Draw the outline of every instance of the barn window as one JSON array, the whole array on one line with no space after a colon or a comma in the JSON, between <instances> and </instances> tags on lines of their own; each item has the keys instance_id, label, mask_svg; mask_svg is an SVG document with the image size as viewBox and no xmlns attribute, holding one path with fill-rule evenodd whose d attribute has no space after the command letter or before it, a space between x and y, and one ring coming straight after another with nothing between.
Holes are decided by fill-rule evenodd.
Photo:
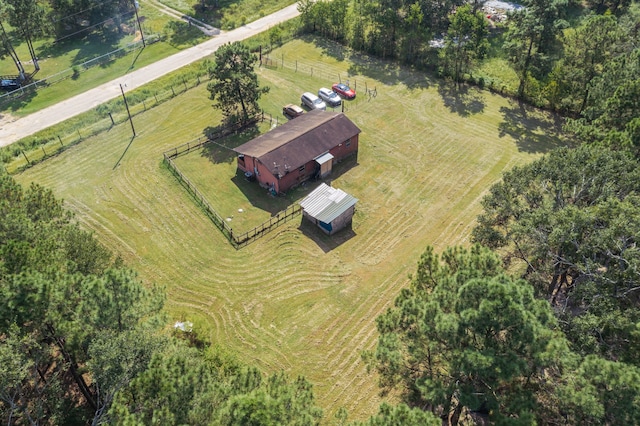
<instances>
[{"instance_id":1,"label":"barn window","mask_svg":"<svg viewBox=\"0 0 640 426\"><path fill-rule=\"evenodd\" d=\"M299 169L298 169L300 173L303 173L305 171L306 165L302 165L304 166L299 167Z\"/></svg>"},{"instance_id":2,"label":"barn window","mask_svg":"<svg viewBox=\"0 0 640 426\"><path fill-rule=\"evenodd\" d=\"M349 140L345 142L345 146L348 147L351 145L351 140Z\"/></svg>"},{"instance_id":3,"label":"barn window","mask_svg":"<svg viewBox=\"0 0 640 426\"><path fill-rule=\"evenodd\" d=\"M244 167L245 165L245 160L244 155L239 155L238 158L238 163Z\"/></svg>"}]
</instances>

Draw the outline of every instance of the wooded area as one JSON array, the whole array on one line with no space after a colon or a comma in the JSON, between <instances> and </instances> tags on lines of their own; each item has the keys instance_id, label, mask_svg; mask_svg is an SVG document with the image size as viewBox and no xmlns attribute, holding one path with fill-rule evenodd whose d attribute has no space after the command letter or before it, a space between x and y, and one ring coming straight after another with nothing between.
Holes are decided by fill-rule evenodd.
<instances>
[{"instance_id":1,"label":"wooded area","mask_svg":"<svg viewBox=\"0 0 640 426\"><path fill-rule=\"evenodd\" d=\"M640 11L637 3L599 3L574 22L567 20L572 3L526 2L524 12L514 12L504 30L504 50L521 80L515 95L573 115L566 127L574 136L578 148L557 150L528 165L515 168L488 191L470 248L452 247L437 255L430 247L422 254L409 288L402 289L393 306L377 320L379 340L376 348L364 354L365 362L379 374L381 390L400 396L401 404L384 406L364 424L456 424L463 420L474 421L575 424L640 424L640 250L640 187L640 51L637 47ZM0 293L4 304L0 314L0 415L6 424L158 423L163 424L317 424L323 419L308 381L278 373L266 377L255 368L238 363L233 355L192 333L165 332L164 290L138 280L136 274L80 227L50 191L35 184L24 190L6 173L0 171ZM427 36L446 30L445 47L436 61L443 73L458 81L468 78L485 45L486 29L473 7L460 7L451 15L457 4L358 2L335 0L331 3L300 2L304 23L311 29L387 58L428 64ZM361 15L350 26L341 21L357 11ZM468 50L459 40L466 39L476 47ZM341 411L337 422L346 423L347 413ZM597 35L598 45L588 44Z\"/></svg>"}]
</instances>

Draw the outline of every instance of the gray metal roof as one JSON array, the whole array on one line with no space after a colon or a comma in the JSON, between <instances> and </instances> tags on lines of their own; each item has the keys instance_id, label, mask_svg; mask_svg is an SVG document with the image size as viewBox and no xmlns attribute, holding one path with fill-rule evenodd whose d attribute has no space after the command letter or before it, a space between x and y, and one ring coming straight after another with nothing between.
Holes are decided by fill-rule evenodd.
<instances>
[{"instance_id":1,"label":"gray metal roof","mask_svg":"<svg viewBox=\"0 0 640 426\"><path fill-rule=\"evenodd\" d=\"M326 153L316 158L315 160L317 163L322 165L323 164L334 159L334 156L330 153Z\"/></svg>"},{"instance_id":2,"label":"gray metal roof","mask_svg":"<svg viewBox=\"0 0 640 426\"><path fill-rule=\"evenodd\" d=\"M355 204L359 200L339 189L334 188L322 183L299 203L303 210L312 217L324 223L330 223Z\"/></svg>"}]
</instances>

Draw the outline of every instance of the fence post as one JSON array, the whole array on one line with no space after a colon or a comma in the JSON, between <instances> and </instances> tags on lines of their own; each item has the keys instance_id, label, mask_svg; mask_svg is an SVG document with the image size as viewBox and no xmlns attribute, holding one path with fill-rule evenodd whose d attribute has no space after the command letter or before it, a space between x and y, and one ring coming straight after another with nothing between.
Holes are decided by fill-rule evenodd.
<instances>
[{"instance_id":1,"label":"fence post","mask_svg":"<svg viewBox=\"0 0 640 426\"><path fill-rule=\"evenodd\" d=\"M173 86L171 86L171 88L174 98L175 96L175 92Z\"/></svg>"},{"instance_id":2,"label":"fence post","mask_svg":"<svg viewBox=\"0 0 640 426\"><path fill-rule=\"evenodd\" d=\"M158 103L157 94L157 92L155 92L154 95L154 97L156 101L156 103Z\"/></svg>"},{"instance_id":3,"label":"fence post","mask_svg":"<svg viewBox=\"0 0 640 426\"><path fill-rule=\"evenodd\" d=\"M284 66L284 54L282 54L281 57L282 58L281 67L282 69Z\"/></svg>"},{"instance_id":4,"label":"fence post","mask_svg":"<svg viewBox=\"0 0 640 426\"><path fill-rule=\"evenodd\" d=\"M44 157L48 156L47 155L46 151L44 147L44 146L41 146L42 151L43 149Z\"/></svg>"},{"instance_id":5,"label":"fence post","mask_svg":"<svg viewBox=\"0 0 640 426\"><path fill-rule=\"evenodd\" d=\"M63 144L61 139L59 135L57 135L58 138L61 145L62 148L63 146Z\"/></svg>"},{"instance_id":6,"label":"fence post","mask_svg":"<svg viewBox=\"0 0 640 426\"><path fill-rule=\"evenodd\" d=\"M21 151L26 160L29 165L30 163L30 162L24 151Z\"/></svg>"}]
</instances>

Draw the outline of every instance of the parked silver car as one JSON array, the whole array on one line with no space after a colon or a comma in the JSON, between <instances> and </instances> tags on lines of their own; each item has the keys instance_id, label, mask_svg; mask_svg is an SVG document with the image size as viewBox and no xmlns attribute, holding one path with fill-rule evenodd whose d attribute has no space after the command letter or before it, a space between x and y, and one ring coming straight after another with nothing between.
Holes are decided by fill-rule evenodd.
<instances>
[{"instance_id":1,"label":"parked silver car","mask_svg":"<svg viewBox=\"0 0 640 426\"><path fill-rule=\"evenodd\" d=\"M336 107L341 105L341 99L339 95L335 92L330 89L324 87L318 90L318 95L328 106L332 107Z\"/></svg>"},{"instance_id":2,"label":"parked silver car","mask_svg":"<svg viewBox=\"0 0 640 426\"><path fill-rule=\"evenodd\" d=\"M326 110L326 106L325 102L312 93L308 92L304 92L301 97L301 103L306 106L310 109L315 109Z\"/></svg>"}]
</instances>

